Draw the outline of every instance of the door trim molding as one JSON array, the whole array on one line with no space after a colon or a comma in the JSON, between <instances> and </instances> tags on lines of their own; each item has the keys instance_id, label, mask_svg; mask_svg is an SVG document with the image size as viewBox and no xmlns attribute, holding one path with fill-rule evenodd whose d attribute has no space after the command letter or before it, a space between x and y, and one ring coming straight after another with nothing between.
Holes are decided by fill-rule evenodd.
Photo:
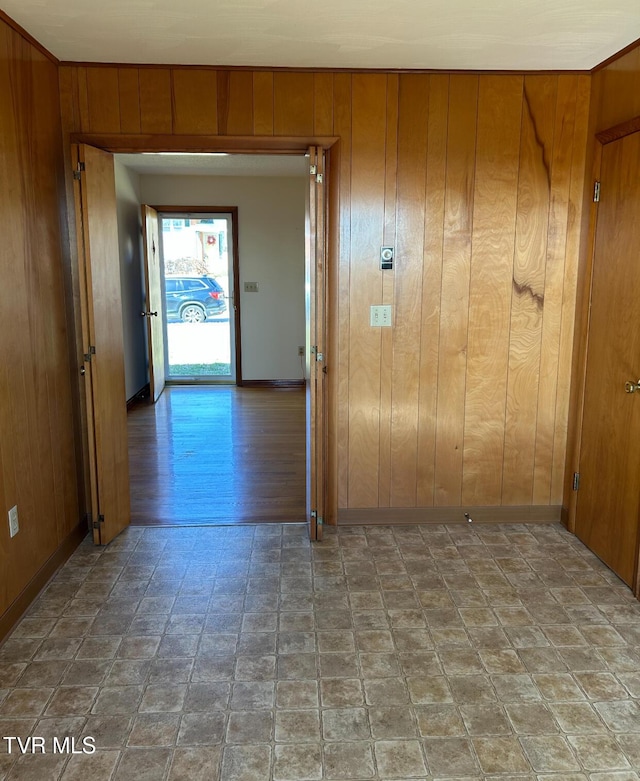
<instances>
[{"instance_id":1,"label":"door trim molding","mask_svg":"<svg viewBox=\"0 0 640 781\"><path fill-rule=\"evenodd\" d=\"M640 116L639 116L632 119L600 132L596 133L596 138L602 146L634 133L640 131Z\"/></svg>"},{"instance_id":2,"label":"door trim molding","mask_svg":"<svg viewBox=\"0 0 640 781\"><path fill-rule=\"evenodd\" d=\"M214 152L268 154L294 154L305 153L310 146L318 146L326 150L332 147L339 140L339 136L245 136L166 134L119 134L71 133L70 138L71 143L83 143L98 147L111 153L166 152Z\"/></svg>"},{"instance_id":3,"label":"door trim molding","mask_svg":"<svg viewBox=\"0 0 640 781\"><path fill-rule=\"evenodd\" d=\"M334 304L327 308L326 317L327 335L329 347L334 345L337 324L336 309L338 298L338 282L337 267L339 256L340 137L320 135L290 136L234 136L171 134L69 133L69 150L75 144L84 143L115 154L165 151L170 152L214 152L266 154L306 154L310 146L320 146L327 154L326 161L329 185L325 205L328 233L326 258L327 262L327 299ZM337 470L336 419L331 401L337 391L336 373L332 372L327 377L328 407L326 438L327 468L326 524L336 523L337 515ZM70 166L65 170L70 230L74 230L73 185ZM78 274L77 248L73 246L73 232L69 233L72 278ZM74 297L70 308L74 322L78 325L77 302ZM87 425L81 418L79 427L82 437ZM81 355L81 346L75 333L76 352ZM87 476L83 474L85 489L87 493Z\"/></svg>"},{"instance_id":4,"label":"door trim molding","mask_svg":"<svg viewBox=\"0 0 640 781\"><path fill-rule=\"evenodd\" d=\"M179 214L231 214L232 241L233 247L233 274L234 296L234 312L235 384L239 387L243 386L242 373L242 342L241 338L240 293L239 255L238 240L238 206L191 206L157 205L152 205L160 217L166 213Z\"/></svg>"}]
</instances>

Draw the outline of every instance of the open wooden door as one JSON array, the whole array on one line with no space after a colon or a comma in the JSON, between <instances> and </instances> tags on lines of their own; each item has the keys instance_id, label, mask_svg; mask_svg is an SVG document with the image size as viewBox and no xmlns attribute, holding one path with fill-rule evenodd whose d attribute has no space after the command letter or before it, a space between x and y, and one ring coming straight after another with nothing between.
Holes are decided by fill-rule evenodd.
<instances>
[{"instance_id":1,"label":"open wooden door","mask_svg":"<svg viewBox=\"0 0 640 781\"><path fill-rule=\"evenodd\" d=\"M638 570L640 495L640 265L637 258L640 245L640 177L640 131L604 145L602 153L600 198L598 208L593 268L578 492L575 530L578 537L638 594Z\"/></svg>"},{"instance_id":2,"label":"open wooden door","mask_svg":"<svg viewBox=\"0 0 640 781\"><path fill-rule=\"evenodd\" d=\"M321 541L326 503L326 442L327 438L325 409L326 346L326 254L325 225L325 165L323 149L316 147L309 147L310 174L306 213L306 227L305 300L307 329L306 348L306 378L307 406L306 412L307 474L307 515L310 539Z\"/></svg>"},{"instance_id":3,"label":"open wooden door","mask_svg":"<svg viewBox=\"0 0 640 781\"><path fill-rule=\"evenodd\" d=\"M147 205L142 205L143 250L146 291L146 309L140 313L146 318L150 388L150 395L153 403L157 402L165 387L166 377L164 339L164 316L160 264L158 214L153 208Z\"/></svg>"},{"instance_id":4,"label":"open wooden door","mask_svg":"<svg viewBox=\"0 0 640 781\"><path fill-rule=\"evenodd\" d=\"M112 154L81 144L73 146L75 198L80 281L80 297L84 362L81 372L84 378L88 428L87 432L91 486L91 520L95 544L106 544L130 523L130 510L126 402L123 354L123 334L114 167Z\"/></svg>"}]
</instances>

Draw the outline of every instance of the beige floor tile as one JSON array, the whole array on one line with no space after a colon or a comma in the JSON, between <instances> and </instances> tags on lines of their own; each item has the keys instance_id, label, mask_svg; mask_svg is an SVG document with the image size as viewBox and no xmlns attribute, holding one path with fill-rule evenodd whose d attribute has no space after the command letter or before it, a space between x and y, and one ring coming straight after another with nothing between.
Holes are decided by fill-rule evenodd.
<instances>
[{"instance_id":1,"label":"beige floor tile","mask_svg":"<svg viewBox=\"0 0 640 781\"><path fill-rule=\"evenodd\" d=\"M200 746L196 748L178 748L174 750L168 781L220 781L220 765L221 749L217 747L204 747Z\"/></svg>"},{"instance_id":2,"label":"beige floor tile","mask_svg":"<svg viewBox=\"0 0 640 781\"><path fill-rule=\"evenodd\" d=\"M180 722L180 715L173 713L144 713L135 717L132 729L127 742L128 747L151 747L174 746Z\"/></svg>"},{"instance_id":3,"label":"beige floor tile","mask_svg":"<svg viewBox=\"0 0 640 781\"><path fill-rule=\"evenodd\" d=\"M272 749L267 745L253 745L249 746L228 746L224 747L221 771L221 778L225 781L269 781L271 772Z\"/></svg>"},{"instance_id":4,"label":"beige floor tile","mask_svg":"<svg viewBox=\"0 0 640 781\"><path fill-rule=\"evenodd\" d=\"M581 763L589 771L624 770L630 767L629 763L613 735L590 735L588 736L569 736L568 740Z\"/></svg>"},{"instance_id":5,"label":"beige floor tile","mask_svg":"<svg viewBox=\"0 0 640 781\"><path fill-rule=\"evenodd\" d=\"M320 781L378 778L382 781L477 779L510 781L639 781L640 609L630 593L578 541L558 525L507 525L496 526L350 527L328 530L322 545L309 545L303 525L129 529L103 550L84 542L0 649L0 730L5 735L94 737L103 757L90 774L90 757L74 756L60 764L7 755L0 740L0 776L74 779L80 777L168 781Z\"/></svg>"},{"instance_id":6,"label":"beige floor tile","mask_svg":"<svg viewBox=\"0 0 640 781\"><path fill-rule=\"evenodd\" d=\"M128 748L123 752L114 777L114 781L157 781L163 777L171 759L171 750L164 748Z\"/></svg>"},{"instance_id":7,"label":"beige floor tile","mask_svg":"<svg viewBox=\"0 0 640 781\"><path fill-rule=\"evenodd\" d=\"M477 774L478 768L470 740L463 738L425 738L424 743L429 771L435 777L463 777Z\"/></svg>"},{"instance_id":8,"label":"beige floor tile","mask_svg":"<svg viewBox=\"0 0 640 781\"><path fill-rule=\"evenodd\" d=\"M275 750L275 757L273 773L273 781L319 781L322 777L322 751L320 745L299 746L295 745L276 745Z\"/></svg>"}]
</instances>

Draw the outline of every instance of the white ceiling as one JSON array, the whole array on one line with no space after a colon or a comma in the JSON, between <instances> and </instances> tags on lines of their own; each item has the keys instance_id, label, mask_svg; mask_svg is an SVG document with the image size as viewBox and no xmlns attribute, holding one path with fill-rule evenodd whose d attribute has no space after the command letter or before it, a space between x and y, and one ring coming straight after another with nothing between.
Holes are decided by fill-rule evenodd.
<instances>
[{"instance_id":1,"label":"white ceiling","mask_svg":"<svg viewBox=\"0 0 640 781\"><path fill-rule=\"evenodd\" d=\"M213 154L168 154L117 154L116 158L128 168L140 174L151 175L169 175L240 176L299 177L308 175L308 162L304 155L258 155L236 154L225 155Z\"/></svg>"},{"instance_id":2,"label":"white ceiling","mask_svg":"<svg viewBox=\"0 0 640 781\"><path fill-rule=\"evenodd\" d=\"M61 60L72 61L285 67L518 70L590 69L640 37L640 0L390 0L215 0L3 0L3 10Z\"/></svg>"}]
</instances>

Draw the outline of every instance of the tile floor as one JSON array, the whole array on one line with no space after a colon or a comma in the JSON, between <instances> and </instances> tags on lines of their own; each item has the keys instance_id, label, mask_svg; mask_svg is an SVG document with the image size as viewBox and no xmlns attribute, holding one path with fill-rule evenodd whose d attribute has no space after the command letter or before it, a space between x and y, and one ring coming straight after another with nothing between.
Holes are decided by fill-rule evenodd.
<instances>
[{"instance_id":1,"label":"tile floor","mask_svg":"<svg viewBox=\"0 0 640 781\"><path fill-rule=\"evenodd\" d=\"M311 546L301 525L256 526L182 529L132 528L103 550L86 541L62 569L0 649L0 737L42 737L46 753L20 753L16 741L0 740L0 779L86 781L314 781L322 779L485 779L630 781L640 774L640 610L630 591L575 538L558 525L447 526L346 528L328 533L324 543ZM70 735L78 752L95 742L95 753L52 753L54 736L61 742Z\"/></svg>"}]
</instances>

